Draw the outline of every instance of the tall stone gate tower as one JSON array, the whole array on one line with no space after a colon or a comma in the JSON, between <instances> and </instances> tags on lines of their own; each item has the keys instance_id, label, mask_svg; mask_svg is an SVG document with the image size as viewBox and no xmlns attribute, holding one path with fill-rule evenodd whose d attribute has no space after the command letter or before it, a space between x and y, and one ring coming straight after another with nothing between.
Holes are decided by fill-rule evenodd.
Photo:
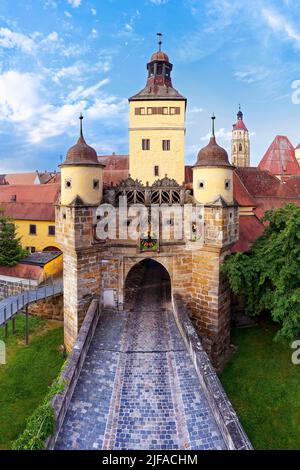
<instances>
[{"instance_id":1,"label":"tall stone gate tower","mask_svg":"<svg viewBox=\"0 0 300 470\"><path fill-rule=\"evenodd\" d=\"M231 148L232 158L232 165L239 167L250 167L250 142L249 133L247 128L243 120L243 114L239 106L239 110L237 114L237 122L233 125L232 134Z\"/></svg>"},{"instance_id":2,"label":"tall stone gate tower","mask_svg":"<svg viewBox=\"0 0 300 470\"><path fill-rule=\"evenodd\" d=\"M71 349L77 337L82 320L94 295L99 295L100 285L100 257L99 248L95 246L93 233L96 220L96 210L102 200L103 192L103 165L99 164L96 151L85 143L82 130L82 116L80 116L80 135L76 144L68 151L65 161L60 165L61 171L61 199L56 208L56 231L57 241L61 245L63 252L64 311L64 337L67 350Z\"/></svg>"}]
</instances>

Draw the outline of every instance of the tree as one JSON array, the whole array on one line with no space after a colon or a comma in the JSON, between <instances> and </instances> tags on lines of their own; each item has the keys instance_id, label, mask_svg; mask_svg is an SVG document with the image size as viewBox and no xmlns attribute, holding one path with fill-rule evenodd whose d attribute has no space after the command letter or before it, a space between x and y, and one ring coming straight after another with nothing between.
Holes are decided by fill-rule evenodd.
<instances>
[{"instance_id":1,"label":"tree","mask_svg":"<svg viewBox=\"0 0 300 470\"><path fill-rule=\"evenodd\" d=\"M13 266L17 264L19 260L27 256L28 252L22 248L20 241L21 239L16 236L16 228L13 222L8 218L0 214L0 265L9 266Z\"/></svg>"},{"instance_id":2,"label":"tree","mask_svg":"<svg viewBox=\"0 0 300 470\"><path fill-rule=\"evenodd\" d=\"M227 258L221 269L227 274L232 291L237 295L244 295L246 303L246 312L250 315L258 315L264 311L269 311L273 320L279 323L281 327L275 338L291 340L300 334L300 207L290 204L282 208L266 211L263 221L268 223L264 232L253 244L249 253L237 253Z\"/></svg>"}]
</instances>

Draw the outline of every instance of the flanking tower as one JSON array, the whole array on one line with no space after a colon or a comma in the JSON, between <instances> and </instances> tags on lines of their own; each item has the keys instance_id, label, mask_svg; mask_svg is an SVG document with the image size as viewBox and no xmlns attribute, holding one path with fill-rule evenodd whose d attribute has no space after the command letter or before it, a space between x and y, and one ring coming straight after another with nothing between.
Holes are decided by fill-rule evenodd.
<instances>
[{"instance_id":1,"label":"flanking tower","mask_svg":"<svg viewBox=\"0 0 300 470\"><path fill-rule=\"evenodd\" d=\"M250 167L250 144L249 133L247 128L243 120L243 114L239 105L239 110L237 114L237 122L233 125L232 134L231 152L232 156L232 164L238 167Z\"/></svg>"},{"instance_id":2,"label":"flanking tower","mask_svg":"<svg viewBox=\"0 0 300 470\"><path fill-rule=\"evenodd\" d=\"M80 119L80 135L76 145L70 148L64 162L60 165L61 171L61 199L56 208L56 234L63 252L64 263L63 267L64 287L64 331L66 348L70 351L77 337L80 326L92 298L99 293L100 283L100 266L99 251L94 246L93 227L96 220L95 212L101 201L103 194L103 165L98 162L97 154L95 150L87 144L83 136L82 125L83 118L81 114Z\"/></svg>"},{"instance_id":3,"label":"flanking tower","mask_svg":"<svg viewBox=\"0 0 300 470\"><path fill-rule=\"evenodd\" d=\"M193 168L193 183L194 197L197 203L204 205L204 243L200 250L193 250L192 276L193 282L193 301L191 305L194 320L202 337L203 343L216 367L221 368L226 359L230 344L230 290L226 279L222 273L220 267L224 259L230 252L230 248L238 239L238 207L234 201L233 194L233 175L234 167L230 164L226 150L219 146L216 141L214 129L215 116L212 116L212 135L208 145L199 151L196 163Z\"/></svg>"},{"instance_id":4,"label":"flanking tower","mask_svg":"<svg viewBox=\"0 0 300 470\"><path fill-rule=\"evenodd\" d=\"M159 50L152 55L150 61L147 65L148 75L146 86L137 94L129 98L130 116L129 139L129 171L132 178L141 180L145 184L151 184L156 180L167 176L182 185L184 178L184 149L186 100L172 85L171 73L173 66L170 62L167 54L161 50L161 39L159 42ZM162 34L158 33L159 39Z\"/></svg>"}]
</instances>

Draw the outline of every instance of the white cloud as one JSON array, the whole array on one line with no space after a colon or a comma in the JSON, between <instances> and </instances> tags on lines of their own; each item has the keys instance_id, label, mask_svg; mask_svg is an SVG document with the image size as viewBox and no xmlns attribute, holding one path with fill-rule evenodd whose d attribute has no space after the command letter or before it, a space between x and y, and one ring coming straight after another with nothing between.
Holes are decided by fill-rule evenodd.
<instances>
[{"instance_id":1,"label":"white cloud","mask_svg":"<svg viewBox=\"0 0 300 470\"><path fill-rule=\"evenodd\" d=\"M84 64L80 62L77 62L72 65L65 67L63 67L56 72L54 72L53 77L52 76L53 81L57 83L62 79L67 78L80 77L83 73L85 69L85 64Z\"/></svg>"},{"instance_id":2,"label":"white cloud","mask_svg":"<svg viewBox=\"0 0 300 470\"><path fill-rule=\"evenodd\" d=\"M95 39L98 37L98 33L97 29L93 28L91 31L91 36L94 40Z\"/></svg>"},{"instance_id":3,"label":"white cloud","mask_svg":"<svg viewBox=\"0 0 300 470\"><path fill-rule=\"evenodd\" d=\"M7 28L2 27L0 30L0 46L11 49L15 47L21 49L24 53L32 54L36 48L35 42L29 37L21 33L14 32Z\"/></svg>"},{"instance_id":4,"label":"white cloud","mask_svg":"<svg viewBox=\"0 0 300 470\"><path fill-rule=\"evenodd\" d=\"M262 80L266 78L270 75L271 71L263 67L257 67L259 68L255 68L248 70L235 72L234 75L237 80L248 83L249 84L257 82Z\"/></svg>"},{"instance_id":5,"label":"white cloud","mask_svg":"<svg viewBox=\"0 0 300 470\"><path fill-rule=\"evenodd\" d=\"M93 16L96 16L97 14L97 10L95 8L91 8L91 12Z\"/></svg>"},{"instance_id":6,"label":"white cloud","mask_svg":"<svg viewBox=\"0 0 300 470\"><path fill-rule=\"evenodd\" d=\"M81 4L81 0L68 0L68 4L70 4L72 8L78 8Z\"/></svg>"},{"instance_id":7,"label":"white cloud","mask_svg":"<svg viewBox=\"0 0 300 470\"><path fill-rule=\"evenodd\" d=\"M194 106L189 110L189 114L190 113L196 114L201 113L205 111L204 108Z\"/></svg>"},{"instance_id":8,"label":"white cloud","mask_svg":"<svg viewBox=\"0 0 300 470\"><path fill-rule=\"evenodd\" d=\"M82 110L90 120L102 120L106 125L116 126L119 121L127 116L127 101L111 96L100 93L99 89L109 81L106 79L88 88L78 87L63 103L52 104L47 98L47 93L42 83L43 79L39 75L11 71L0 74L0 88L2 92L0 96L0 120L14 126L17 133L22 134L23 143L36 144L41 144L49 138L65 134L73 134L77 123L77 117Z\"/></svg>"},{"instance_id":9,"label":"white cloud","mask_svg":"<svg viewBox=\"0 0 300 470\"><path fill-rule=\"evenodd\" d=\"M66 11L64 11L64 15L68 18L72 18L72 14L70 12Z\"/></svg>"},{"instance_id":10,"label":"white cloud","mask_svg":"<svg viewBox=\"0 0 300 470\"><path fill-rule=\"evenodd\" d=\"M223 128L221 128L215 132L215 134L216 138L226 142L230 141L232 137L232 133L231 131L227 131ZM205 136L201 137L200 141L206 141L208 142L211 136L211 133L207 133Z\"/></svg>"},{"instance_id":11,"label":"white cloud","mask_svg":"<svg viewBox=\"0 0 300 470\"><path fill-rule=\"evenodd\" d=\"M150 0L151 3L156 5L160 5L165 4L169 1L167 0Z\"/></svg>"},{"instance_id":12,"label":"white cloud","mask_svg":"<svg viewBox=\"0 0 300 470\"><path fill-rule=\"evenodd\" d=\"M79 99L86 99L95 96L100 88L109 83L109 78L108 80L107 78L102 80L96 84L90 87L86 88L82 87L84 86L79 86L73 91L68 95L68 101L74 102L75 101Z\"/></svg>"},{"instance_id":13,"label":"white cloud","mask_svg":"<svg viewBox=\"0 0 300 470\"><path fill-rule=\"evenodd\" d=\"M262 10L262 14L267 23L273 31L278 32L283 34L285 38L294 42L294 44L300 47L300 32L296 29L292 23L283 16L274 10L269 9L265 8Z\"/></svg>"}]
</instances>

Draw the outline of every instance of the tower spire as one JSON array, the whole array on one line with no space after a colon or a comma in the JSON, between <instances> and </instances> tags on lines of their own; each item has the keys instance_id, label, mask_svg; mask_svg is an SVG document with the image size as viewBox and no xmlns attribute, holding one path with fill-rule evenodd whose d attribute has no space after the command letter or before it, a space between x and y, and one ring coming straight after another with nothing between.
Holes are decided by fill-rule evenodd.
<instances>
[{"instance_id":1,"label":"tower spire","mask_svg":"<svg viewBox=\"0 0 300 470\"><path fill-rule=\"evenodd\" d=\"M157 33L158 40L159 52L161 52L162 40L162 33Z\"/></svg>"},{"instance_id":2,"label":"tower spire","mask_svg":"<svg viewBox=\"0 0 300 470\"><path fill-rule=\"evenodd\" d=\"M215 120L216 118L213 112L211 119L212 119L212 137L215 137Z\"/></svg>"},{"instance_id":3,"label":"tower spire","mask_svg":"<svg viewBox=\"0 0 300 470\"><path fill-rule=\"evenodd\" d=\"M80 122L80 136L83 140L83 118L84 120L83 115L81 111L79 118Z\"/></svg>"}]
</instances>

